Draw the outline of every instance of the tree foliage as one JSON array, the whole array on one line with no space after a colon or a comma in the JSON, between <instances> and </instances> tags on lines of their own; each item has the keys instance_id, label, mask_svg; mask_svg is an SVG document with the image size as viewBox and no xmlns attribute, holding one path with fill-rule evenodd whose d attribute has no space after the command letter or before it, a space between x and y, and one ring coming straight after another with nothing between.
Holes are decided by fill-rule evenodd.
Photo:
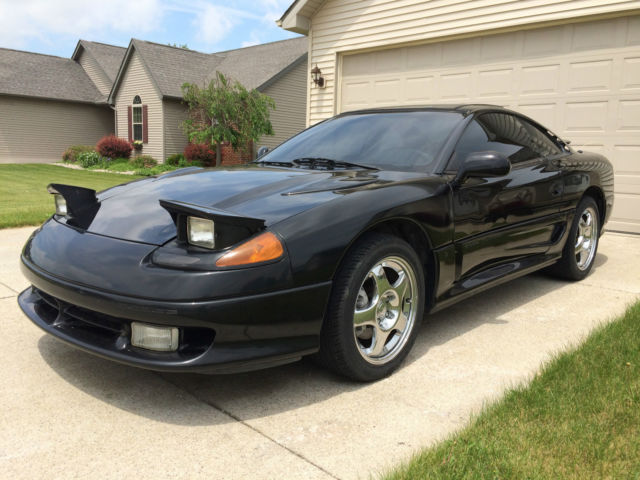
<instances>
[{"instance_id":1,"label":"tree foliage","mask_svg":"<svg viewBox=\"0 0 640 480\"><path fill-rule=\"evenodd\" d=\"M269 118L271 110L276 108L273 99L255 90L248 90L240 83L229 79L217 71L215 78L205 87L201 87L195 84L186 83L182 85L183 101L188 105L188 118L182 124L190 142L205 143L216 146L218 157L217 162L220 163L219 152L221 143L228 142L234 150L243 149L247 147L251 141L256 142L262 135L273 135L273 128Z\"/></svg>"}]
</instances>

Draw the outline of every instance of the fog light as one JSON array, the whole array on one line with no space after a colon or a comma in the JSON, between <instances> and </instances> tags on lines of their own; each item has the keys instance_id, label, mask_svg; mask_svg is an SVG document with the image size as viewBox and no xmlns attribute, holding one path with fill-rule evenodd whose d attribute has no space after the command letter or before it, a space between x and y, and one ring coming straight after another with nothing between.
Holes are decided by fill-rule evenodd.
<instances>
[{"instance_id":1,"label":"fog light","mask_svg":"<svg viewBox=\"0 0 640 480\"><path fill-rule=\"evenodd\" d=\"M187 226L188 240L191 244L211 249L215 248L215 243L214 239L215 229L214 223L212 220L200 218L198 217L188 216L187 221Z\"/></svg>"},{"instance_id":2,"label":"fog light","mask_svg":"<svg viewBox=\"0 0 640 480\"><path fill-rule=\"evenodd\" d=\"M60 194L54 194L54 198L56 210L56 214L63 216L67 216L67 206L65 198Z\"/></svg>"},{"instance_id":3,"label":"fog light","mask_svg":"<svg viewBox=\"0 0 640 480\"><path fill-rule=\"evenodd\" d=\"M178 349L179 335L178 328L172 327L162 327L136 322L132 322L131 327L132 332L131 339L131 344L138 347L150 350L161 351L174 351Z\"/></svg>"}]
</instances>

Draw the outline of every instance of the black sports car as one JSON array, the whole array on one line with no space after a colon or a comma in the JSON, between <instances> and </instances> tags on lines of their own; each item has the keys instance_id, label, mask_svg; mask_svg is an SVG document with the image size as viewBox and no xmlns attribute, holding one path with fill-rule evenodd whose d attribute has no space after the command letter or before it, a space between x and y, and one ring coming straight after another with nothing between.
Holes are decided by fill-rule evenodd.
<instances>
[{"instance_id":1,"label":"black sports car","mask_svg":"<svg viewBox=\"0 0 640 480\"><path fill-rule=\"evenodd\" d=\"M32 285L18 297L24 313L43 330L88 352L126 364L164 371L236 372L287 363L312 354L325 366L352 378L369 382L389 374L404 360L414 341L423 316L485 289L542 268L574 281L585 277L593 265L599 238L613 206L613 173L611 164L601 155L572 150L562 139L525 116L494 106L470 105L453 107L401 108L344 113L306 130L244 168L224 169L189 168L97 192L79 187L50 184L58 212L29 238L22 255L23 272Z\"/></svg>"}]
</instances>

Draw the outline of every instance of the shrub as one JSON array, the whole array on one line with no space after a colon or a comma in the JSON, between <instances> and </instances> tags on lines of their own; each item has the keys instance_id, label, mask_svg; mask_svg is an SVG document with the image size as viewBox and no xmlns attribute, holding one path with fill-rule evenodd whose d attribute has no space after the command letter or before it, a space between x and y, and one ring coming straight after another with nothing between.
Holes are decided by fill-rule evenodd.
<instances>
[{"instance_id":1,"label":"shrub","mask_svg":"<svg viewBox=\"0 0 640 480\"><path fill-rule=\"evenodd\" d=\"M154 166L158 164L157 160L149 155L141 155L130 160L130 164L137 169L145 168L149 168Z\"/></svg>"},{"instance_id":2,"label":"shrub","mask_svg":"<svg viewBox=\"0 0 640 480\"><path fill-rule=\"evenodd\" d=\"M201 162L206 165L210 165L215 164L216 156L215 151L212 150L210 145L204 144L193 143L189 143L184 150L184 155L186 159L190 162L196 161Z\"/></svg>"},{"instance_id":3,"label":"shrub","mask_svg":"<svg viewBox=\"0 0 640 480\"><path fill-rule=\"evenodd\" d=\"M109 135L104 137L97 143L96 148L98 152L104 157L111 158L129 158L132 150L132 144L126 140L113 135Z\"/></svg>"},{"instance_id":4,"label":"shrub","mask_svg":"<svg viewBox=\"0 0 640 480\"><path fill-rule=\"evenodd\" d=\"M84 168L87 168L99 165L105 160L101 157L99 153L95 151L91 151L87 152L80 153L77 157L77 163Z\"/></svg>"},{"instance_id":5,"label":"shrub","mask_svg":"<svg viewBox=\"0 0 640 480\"><path fill-rule=\"evenodd\" d=\"M94 152L96 147L84 145L73 145L68 148L62 155L62 159L64 162L73 163L77 162L79 154L87 152Z\"/></svg>"},{"instance_id":6,"label":"shrub","mask_svg":"<svg viewBox=\"0 0 640 480\"><path fill-rule=\"evenodd\" d=\"M176 154L171 155L166 159L165 164L173 166L178 166L185 163L185 158L183 154L178 153Z\"/></svg>"}]
</instances>

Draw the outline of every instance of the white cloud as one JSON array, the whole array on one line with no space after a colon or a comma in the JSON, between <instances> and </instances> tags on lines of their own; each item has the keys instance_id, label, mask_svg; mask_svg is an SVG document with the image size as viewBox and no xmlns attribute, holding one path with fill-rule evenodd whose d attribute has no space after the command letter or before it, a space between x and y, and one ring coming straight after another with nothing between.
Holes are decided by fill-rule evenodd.
<instances>
[{"instance_id":1,"label":"white cloud","mask_svg":"<svg viewBox=\"0 0 640 480\"><path fill-rule=\"evenodd\" d=\"M107 0L98 1L76 0L0 0L0 45L19 47L34 38L50 44L60 35L78 38L95 38L106 32L135 32L135 37L152 30L163 21L164 8L160 0Z\"/></svg>"}]
</instances>

